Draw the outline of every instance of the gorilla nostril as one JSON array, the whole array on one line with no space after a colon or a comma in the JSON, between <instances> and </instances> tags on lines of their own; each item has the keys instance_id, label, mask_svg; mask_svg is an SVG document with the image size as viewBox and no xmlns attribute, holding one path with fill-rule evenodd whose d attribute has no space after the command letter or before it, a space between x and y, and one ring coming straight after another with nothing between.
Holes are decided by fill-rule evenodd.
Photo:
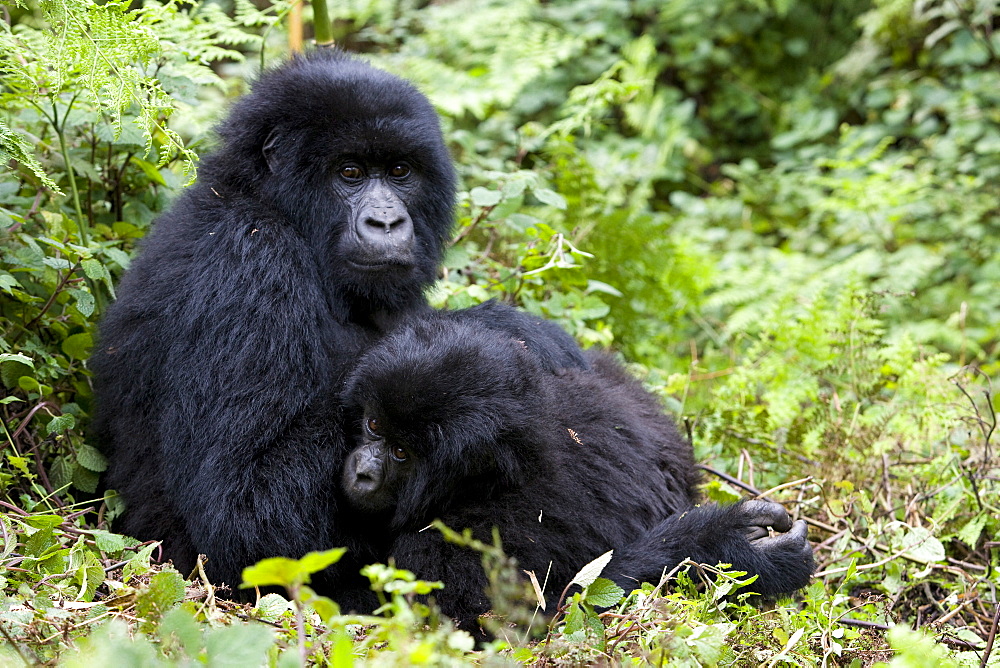
<instances>
[{"instance_id":1,"label":"gorilla nostril","mask_svg":"<svg viewBox=\"0 0 1000 668\"><path fill-rule=\"evenodd\" d=\"M378 217L369 217L365 220L365 224L369 227L379 231L383 231L388 234L394 231L405 223L405 218L401 216L396 216L386 215Z\"/></svg>"}]
</instances>

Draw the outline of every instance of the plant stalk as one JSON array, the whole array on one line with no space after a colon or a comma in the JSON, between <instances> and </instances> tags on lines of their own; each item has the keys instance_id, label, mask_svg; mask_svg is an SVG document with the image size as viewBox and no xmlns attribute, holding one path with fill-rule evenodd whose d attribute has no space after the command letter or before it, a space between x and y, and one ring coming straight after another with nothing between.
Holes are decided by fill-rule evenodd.
<instances>
[{"instance_id":1,"label":"plant stalk","mask_svg":"<svg viewBox=\"0 0 1000 668\"><path fill-rule=\"evenodd\" d=\"M89 248L89 236L86 224L84 220L79 193L73 168L71 164L68 148L64 133L57 123L54 125L60 144L60 148L64 161L67 172L67 176L70 183L71 191L80 237L80 241L82 246Z\"/></svg>"},{"instance_id":2,"label":"plant stalk","mask_svg":"<svg viewBox=\"0 0 1000 668\"><path fill-rule=\"evenodd\" d=\"M317 47L331 47L334 43L332 24L329 14L326 0L313 0L314 20L314 37Z\"/></svg>"},{"instance_id":3,"label":"plant stalk","mask_svg":"<svg viewBox=\"0 0 1000 668\"><path fill-rule=\"evenodd\" d=\"M89 250L89 235L88 226L84 218L74 169L71 164L69 152L64 130L60 127L57 110L53 104L53 126L59 139L60 150L64 160L67 175L70 185L75 214L80 238L80 245ZM95 300L95 311L99 313L103 312L105 304L102 294L96 282L85 276L86 281ZM65 117L69 112L68 108L62 122L65 124Z\"/></svg>"}]
</instances>

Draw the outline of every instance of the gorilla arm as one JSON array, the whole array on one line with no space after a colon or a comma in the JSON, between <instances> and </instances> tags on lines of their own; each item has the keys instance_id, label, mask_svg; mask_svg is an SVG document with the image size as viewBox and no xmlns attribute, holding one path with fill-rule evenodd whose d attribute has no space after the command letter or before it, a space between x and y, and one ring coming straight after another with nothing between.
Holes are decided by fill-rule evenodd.
<instances>
[{"instance_id":1,"label":"gorilla arm","mask_svg":"<svg viewBox=\"0 0 1000 668\"><path fill-rule=\"evenodd\" d=\"M189 284L174 293L178 318L162 322L155 346L168 349L159 405L164 407L157 431L165 469L160 474L189 536L194 554L172 555L168 536L168 555L184 563L200 552L208 555L211 578L238 585L242 568L266 556L300 556L310 550L330 547L331 485L327 472L339 466L344 446L327 388L339 378L338 360L351 359L357 353L348 328L338 327L332 340L329 311L301 240L279 224L228 221L196 245L198 272L188 272ZM133 463L133 472L144 476L140 463ZM147 250L148 259L155 261L155 246Z\"/></svg>"},{"instance_id":2,"label":"gorilla arm","mask_svg":"<svg viewBox=\"0 0 1000 668\"><path fill-rule=\"evenodd\" d=\"M669 572L686 558L711 566L721 563L731 564L734 569L758 576L757 580L741 591L751 591L770 597L791 593L807 585L814 570L813 552L807 538L806 523L802 520L792 522L782 505L766 500L749 500L729 506L708 505L695 507L667 518L641 537L616 552L602 575L613 580L628 592L641 582L659 582L663 574ZM769 534L768 527L774 529L774 535Z\"/></svg>"}]
</instances>

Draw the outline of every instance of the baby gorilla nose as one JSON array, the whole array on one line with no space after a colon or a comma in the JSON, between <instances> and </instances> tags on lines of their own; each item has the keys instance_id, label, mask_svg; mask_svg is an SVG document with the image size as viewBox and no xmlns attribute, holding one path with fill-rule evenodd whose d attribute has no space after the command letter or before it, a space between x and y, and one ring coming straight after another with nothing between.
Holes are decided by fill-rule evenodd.
<instances>
[{"instance_id":1,"label":"baby gorilla nose","mask_svg":"<svg viewBox=\"0 0 1000 668\"><path fill-rule=\"evenodd\" d=\"M349 458L344 470L344 487L354 496L363 496L376 492L383 482L383 461L371 449L363 447L356 450Z\"/></svg>"}]
</instances>

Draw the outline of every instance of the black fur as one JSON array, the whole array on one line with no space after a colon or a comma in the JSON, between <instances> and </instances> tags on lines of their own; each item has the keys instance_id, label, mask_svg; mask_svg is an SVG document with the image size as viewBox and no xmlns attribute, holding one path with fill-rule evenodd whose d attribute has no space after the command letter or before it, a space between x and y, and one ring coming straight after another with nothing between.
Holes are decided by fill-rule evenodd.
<instances>
[{"instance_id":1,"label":"black fur","mask_svg":"<svg viewBox=\"0 0 1000 668\"><path fill-rule=\"evenodd\" d=\"M629 591L639 582L654 582L686 557L713 565L721 561L760 576L751 588L765 595L788 593L807 585L814 565L803 521L792 523L780 504L755 500L728 507L695 506L697 477L691 445L682 438L657 401L608 356L591 355L592 370L551 374L539 366L536 357L511 337L439 318L399 330L363 358L348 384L345 402L360 418L362 444L349 456L341 487L349 503L372 516L381 539L388 524L396 534L388 556L423 579L444 581L447 587L436 596L443 610L473 631L476 618L487 609L484 573L478 555L445 543L436 531L421 531L436 517L455 530L471 527L479 538L489 541L491 528L497 525L505 550L541 580L552 565L545 593L549 606L584 563L619 545L604 574ZM778 532L769 538L768 525Z\"/></svg>"},{"instance_id":2,"label":"black fur","mask_svg":"<svg viewBox=\"0 0 1000 668\"><path fill-rule=\"evenodd\" d=\"M399 320L428 309L423 293L434 277L453 221L455 178L432 106L412 85L338 52L324 52L297 59L261 77L220 126L221 147L203 162L199 178L156 223L118 289L119 298L101 321L99 345L91 360L98 402L94 433L111 458L106 483L123 495L128 509L116 529L143 539L163 539L165 554L186 572L199 552L209 556L208 573L215 580L238 585L242 568L268 556L293 556L346 543L332 488L347 451L338 401L345 377L362 353ZM549 367L586 364L569 336L552 326L497 303L447 316L505 330L525 341Z\"/></svg>"}]
</instances>

